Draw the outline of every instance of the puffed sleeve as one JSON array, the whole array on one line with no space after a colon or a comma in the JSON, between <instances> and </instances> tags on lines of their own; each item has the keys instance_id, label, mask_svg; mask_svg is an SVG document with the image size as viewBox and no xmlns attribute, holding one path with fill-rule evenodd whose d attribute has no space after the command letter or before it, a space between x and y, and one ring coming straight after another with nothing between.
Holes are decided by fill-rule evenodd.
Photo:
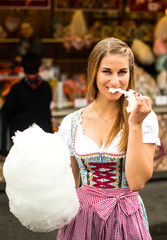
<instances>
[{"instance_id":1,"label":"puffed sleeve","mask_svg":"<svg viewBox=\"0 0 167 240\"><path fill-rule=\"evenodd\" d=\"M144 120L142 126L143 139L143 143L154 143L159 146L160 146L160 140L158 136L159 132L158 120L156 115L152 110L151 112Z\"/></svg>"},{"instance_id":2,"label":"puffed sleeve","mask_svg":"<svg viewBox=\"0 0 167 240\"><path fill-rule=\"evenodd\" d=\"M62 121L60 126L58 132L62 137L65 142L68 146L68 148L70 152L70 156L74 156L73 150L72 147L71 129L71 125L72 113L68 115L67 115Z\"/></svg>"}]
</instances>

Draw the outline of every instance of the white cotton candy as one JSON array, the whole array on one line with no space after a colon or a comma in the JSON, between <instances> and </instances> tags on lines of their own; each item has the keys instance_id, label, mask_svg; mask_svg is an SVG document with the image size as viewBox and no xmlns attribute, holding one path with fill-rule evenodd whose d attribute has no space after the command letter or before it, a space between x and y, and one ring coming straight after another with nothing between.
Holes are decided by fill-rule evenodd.
<instances>
[{"instance_id":1,"label":"white cotton candy","mask_svg":"<svg viewBox=\"0 0 167 240\"><path fill-rule=\"evenodd\" d=\"M128 103L128 107L127 105L126 109L128 113L132 111L136 104L136 99L134 93L135 91L131 89L125 93L125 98L126 96Z\"/></svg>"},{"instance_id":2,"label":"white cotton candy","mask_svg":"<svg viewBox=\"0 0 167 240\"><path fill-rule=\"evenodd\" d=\"M79 207L79 201L76 193L74 180L71 167L70 166L70 155L67 147L58 133L53 134L45 132L35 124L33 126L22 132L17 132L15 137L13 137L14 144L9 153L4 164L3 172L6 182L6 192L9 199L9 204L10 210L19 220L22 224L32 231L41 232L48 232L59 228L69 223L77 214Z\"/></svg>"},{"instance_id":3,"label":"white cotton candy","mask_svg":"<svg viewBox=\"0 0 167 240\"><path fill-rule=\"evenodd\" d=\"M127 99L128 103L128 107L127 105L126 109L128 113L132 111L136 104L136 99L134 93L135 91L131 89L128 91L123 90L120 88L109 88L109 92L113 93L114 94L116 92L120 92L124 94Z\"/></svg>"}]
</instances>

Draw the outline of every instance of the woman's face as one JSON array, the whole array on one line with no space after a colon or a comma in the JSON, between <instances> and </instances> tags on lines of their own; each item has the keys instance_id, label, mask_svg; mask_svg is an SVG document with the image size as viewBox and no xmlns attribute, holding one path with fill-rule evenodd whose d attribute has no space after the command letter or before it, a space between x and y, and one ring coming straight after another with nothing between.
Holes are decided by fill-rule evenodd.
<instances>
[{"instance_id":1,"label":"woman's face","mask_svg":"<svg viewBox=\"0 0 167 240\"><path fill-rule=\"evenodd\" d=\"M118 100L122 94L122 93L117 92L113 94L114 93L109 92L109 88L120 88L124 90L126 90L128 86L130 77L129 62L128 57L124 56L116 55L106 55L101 61L96 77L96 82L98 90L98 95L96 96L103 96L105 97L109 100Z\"/></svg>"}]
</instances>

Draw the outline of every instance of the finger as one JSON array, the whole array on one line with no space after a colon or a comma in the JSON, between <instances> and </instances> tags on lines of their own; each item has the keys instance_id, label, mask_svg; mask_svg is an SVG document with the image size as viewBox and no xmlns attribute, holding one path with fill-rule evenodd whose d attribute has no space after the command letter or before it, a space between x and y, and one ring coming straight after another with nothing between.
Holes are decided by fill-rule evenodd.
<instances>
[{"instance_id":1,"label":"finger","mask_svg":"<svg viewBox=\"0 0 167 240\"><path fill-rule=\"evenodd\" d=\"M137 105L140 106L142 105L143 101L143 96L139 93L137 93L136 96Z\"/></svg>"},{"instance_id":2,"label":"finger","mask_svg":"<svg viewBox=\"0 0 167 240\"><path fill-rule=\"evenodd\" d=\"M149 97L145 96L145 100L148 106L149 106L153 105L151 103L151 99Z\"/></svg>"},{"instance_id":3,"label":"finger","mask_svg":"<svg viewBox=\"0 0 167 240\"><path fill-rule=\"evenodd\" d=\"M140 111L146 114L147 116L152 110L151 99L148 97L143 97L142 104L141 103Z\"/></svg>"},{"instance_id":4,"label":"finger","mask_svg":"<svg viewBox=\"0 0 167 240\"><path fill-rule=\"evenodd\" d=\"M148 111L150 110L151 111L152 110L152 106L151 99L149 97L145 96L143 98L143 104Z\"/></svg>"}]
</instances>

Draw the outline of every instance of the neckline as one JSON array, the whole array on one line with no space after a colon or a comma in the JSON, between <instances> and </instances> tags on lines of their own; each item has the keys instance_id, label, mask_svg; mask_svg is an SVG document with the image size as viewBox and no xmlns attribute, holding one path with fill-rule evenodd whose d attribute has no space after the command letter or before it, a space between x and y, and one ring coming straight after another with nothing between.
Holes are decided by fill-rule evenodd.
<instances>
[{"instance_id":1,"label":"neckline","mask_svg":"<svg viewBox=\"0 0 167 240\"><path fill-rule=\"evenodd\" d=\"M102 154L103 154L108 157L108 156L117 157L122 157L126 156L126 152L121 152L117 151L117 152L108 151L109 148L103 149L101 148L105 145L103 144L100 148L94 140L87 136L83 134L83 128L81 124L79 124L83 121L82 116L81 117L84 108L83 108L76 112L78 112L75 126L73 131L74 136L73 143L73 148L76 156L79 157L88 157L98 156L100 152ZM82 137L86 138L93 143L96 148L96 150L91 151L88 153L77 153L76 150L75 144L76 140L76 136L77 128L80 132L81 130ZM120 134L121 130L120 132L117 134Z\"/></svg>"},{"instance_id":2,"label":"neckline","mask_svg":"<svg viewBox=\"0 0 167 240\"><path fill-rule=\"evenodd\" d=\"M79 118L79 119L78 123L82 131L82 135L91 141L98 149L99 150L105 149L104 148L105 142L102 142L104 143L100 146L91 138L88 136L84 134L84 129L82 125L81 124L83 121L82 115L84 108L82 108L81 111Z\"/></svg>"}]
</instances>

